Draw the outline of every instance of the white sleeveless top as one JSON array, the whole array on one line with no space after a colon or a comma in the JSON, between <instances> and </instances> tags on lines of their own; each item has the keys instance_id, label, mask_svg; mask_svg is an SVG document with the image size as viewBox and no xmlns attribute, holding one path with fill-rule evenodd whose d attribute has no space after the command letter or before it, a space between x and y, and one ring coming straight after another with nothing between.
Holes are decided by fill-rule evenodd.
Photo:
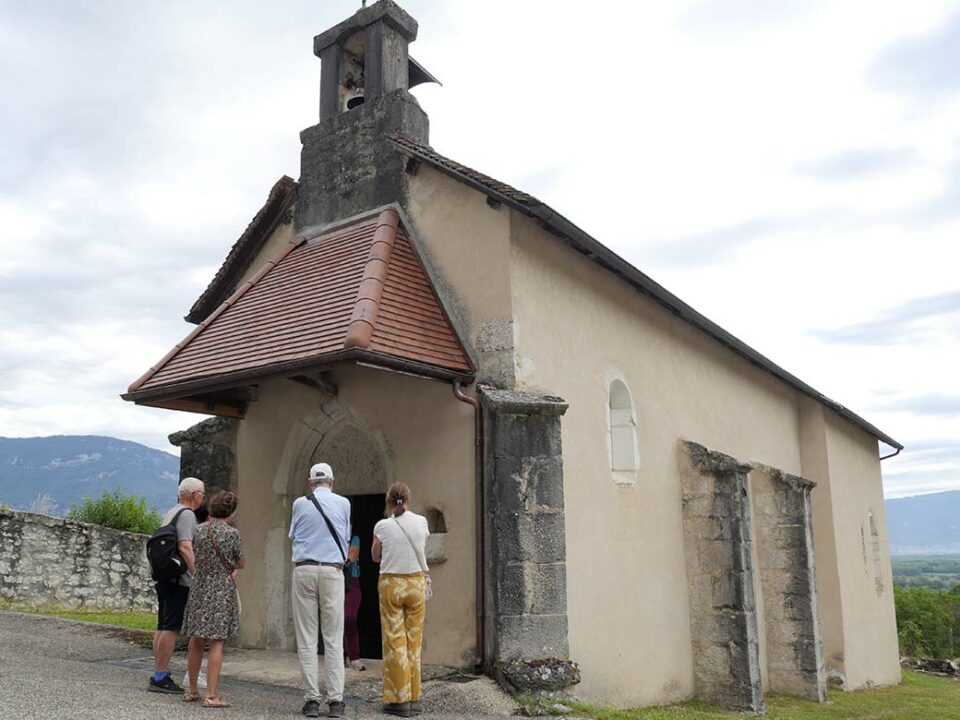
<instances>
[{"instance_id":1,"label":"white sleeveless top","mask_svg":"<svg viewBox=\"0 0 960 720\"><path fill-rule=\"evenodd\" d=\"M390 517L379 521L374 528L374 535L382 543L382 554L379 573L411 574L420 572L427 567L425 555L425 545L429 532L426 518L407 509L399 518ZM423 569L417 559L418 553L423 562ZM416 555L411 547L411 542L417 551Z\"/></svg>"}]
</instances>

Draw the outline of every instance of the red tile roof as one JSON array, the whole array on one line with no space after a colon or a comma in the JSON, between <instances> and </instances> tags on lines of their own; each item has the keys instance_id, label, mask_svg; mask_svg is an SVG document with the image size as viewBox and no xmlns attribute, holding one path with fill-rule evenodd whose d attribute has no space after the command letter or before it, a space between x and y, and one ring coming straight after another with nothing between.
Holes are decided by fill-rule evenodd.
<instances>
[{"instance_id":1,"label":"red tile roof","mask_svg":"<svg viewBox=\"0 0 960 720\"><path fill-rule=\"evenodd\" d=\"M132 385L124 398L134 400L185 397L223 386L344 360L356 360L445 379L470 379L474 370L394 209L388 209L355 224L312 239L294 238L279 255L241 287L156 365Z\"/></svg>"}]
</instances>

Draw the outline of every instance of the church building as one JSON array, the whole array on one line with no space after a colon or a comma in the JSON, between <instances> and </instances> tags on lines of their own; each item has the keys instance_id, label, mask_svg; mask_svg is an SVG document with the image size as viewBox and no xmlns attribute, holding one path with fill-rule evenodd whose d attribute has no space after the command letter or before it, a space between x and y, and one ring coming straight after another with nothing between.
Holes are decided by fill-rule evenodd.
<instances>
[{"instance_id":1,"label":"church building","mask_svg":"<svg viewBox=\"0 0 960 720\"><path fill-rule=\"evenodd\" d=\"M380 657L376 572L369 555L373 524L383 516L385 490L395 480L411 485L414 509L426 515L432 533L427 550L435 592L427 611L423 662L483 670L514 690L570 688L580 699L623 706L661 704L696 697L746 710L761 710L768 690L822 701L829 679L849 690L901 680L878 442L899 451L897 441L744 344L538 199L441 154L430 145L428 118L409 88L435 78L408 54L418 23L391 0L380 0L313 39L320 66L319 123L303 131L300 180L281 177L185 318L196 327L122 395L137 404L215 416L170 437L182 451L182 472L236 493L248 567L238 579L244 607L240 645L293 649L289 526L292 501L304 493L309 466L322 459L335 469L335 491L349 497L362 547L362 654Z\"/></svg>"}]
</instances>

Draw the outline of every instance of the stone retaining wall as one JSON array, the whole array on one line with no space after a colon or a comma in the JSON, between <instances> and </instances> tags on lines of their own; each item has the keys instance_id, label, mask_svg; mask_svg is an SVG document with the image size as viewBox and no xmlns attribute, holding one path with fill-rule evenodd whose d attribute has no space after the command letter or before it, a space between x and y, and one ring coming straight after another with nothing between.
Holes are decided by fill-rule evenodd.
<instances>
[{"instance_id":1,"label":"stone retaining wall","mask_svg":"<svg viewBox=\"0 0 960 720\"><path fill-rule=\"evenodd\" d=\"M154 610L155 595L145 555L146 536L93 525L23 512L0 510L0 600L36 606L55 606L66 609Z\"/></svg>"}]
</instances>

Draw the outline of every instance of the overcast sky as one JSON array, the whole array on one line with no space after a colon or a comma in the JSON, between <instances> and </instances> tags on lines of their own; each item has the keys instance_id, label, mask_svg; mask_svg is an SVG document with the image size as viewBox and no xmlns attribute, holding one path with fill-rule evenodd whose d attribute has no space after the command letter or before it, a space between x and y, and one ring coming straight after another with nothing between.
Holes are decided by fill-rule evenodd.
<instances>
[{"instance_id":1,"label":"overcast sky","mask_svg":"<svg viewBox=\"0 0 960 720\"><path fill-rule=\"evenodd\" d=\"M431 119L431 142L440 152L536 195L735 335L908 446L904 454L883 464L888 497L960 487L960 2L841 2L739 0L576 3L541 0L409 0L401 4L421 22L412 54L445 84L414 90ZM165 437L200 416L136 407L117 396L192 328L181 319L281 175L299 176L299 131L317 122L319 62L312 54L312 36L352 14L359 0L33 3L0 1L0 435L107 434L170 450Z\"/></svg>"}]
</instances>

